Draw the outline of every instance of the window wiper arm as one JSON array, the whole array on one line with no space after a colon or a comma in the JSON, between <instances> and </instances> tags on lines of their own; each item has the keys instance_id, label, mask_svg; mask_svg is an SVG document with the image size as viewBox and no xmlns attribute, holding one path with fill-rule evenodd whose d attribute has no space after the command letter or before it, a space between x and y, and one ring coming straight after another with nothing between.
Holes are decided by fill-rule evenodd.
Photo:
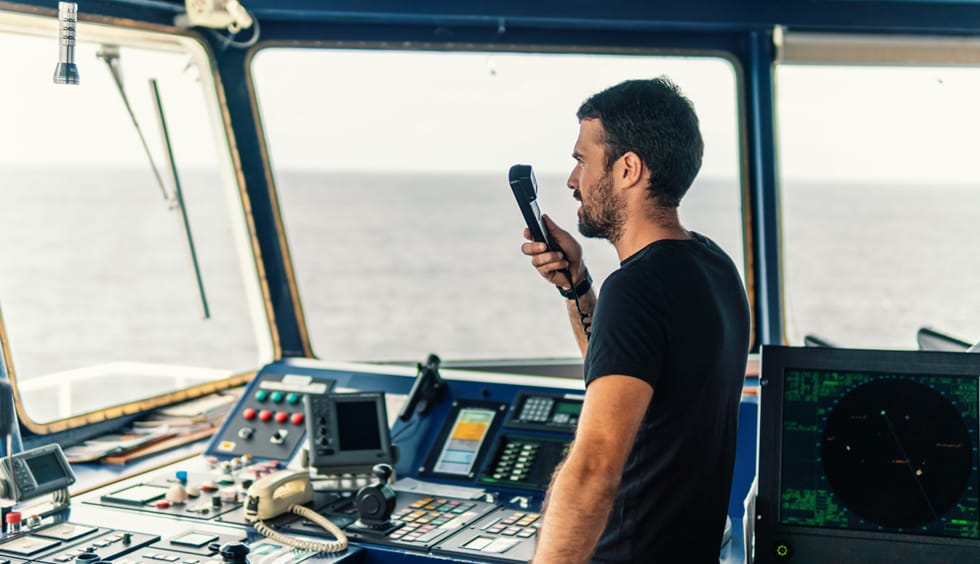
<instances>
[{"instance_id":1,"label":"window wiper arm","mask_svg":"<svg viewBox=\"0 0 980 564\"><path fill-rule=\"evenodd\" d=\"M127 111L136 130L152 170L162 194L171 209L176 209L180 216L202 306L203 319L210 319L210 312L202 275L188 217L186 211L169 135L156 81L151 78L150 85L155 102L155 107L174 188L173 196L168 194L162 177L156 165L138 121L133 111L123 84L118 45L103 45L96 55L107 64Z\"/></svg>"},{"instance_id":2,"label":"window wiper arm","mask_svg":"<svg viewBox=\"0 0 980 564\"><path fill-rule=\"evenodd\" d=\"M210 319L208 302L203 284L203 280L189 221L186 211L180 183L178 175L169 134L158 89L156 79L150 79L150 85L155 101L155 107L166 155L170 170L174 188L174 196L175 208L180 216L184 231L189 254L197 284L202 306L203 319Z\"/></svg>"},{"instance_id":3,"label":"window wiper arm","mask_svg":"<svg viewBox=\"0 0 980 564\"><path fill-rule=\"evenodd\" d=\"M119 47L115 45L102 45L96 56L104 61L109 69L127 111L135 128L161 192L167 202L172 204L172 198L167 192L162 177L157 168L139 123L133 111L122 81Z\"/></svg>"}]
</instances>

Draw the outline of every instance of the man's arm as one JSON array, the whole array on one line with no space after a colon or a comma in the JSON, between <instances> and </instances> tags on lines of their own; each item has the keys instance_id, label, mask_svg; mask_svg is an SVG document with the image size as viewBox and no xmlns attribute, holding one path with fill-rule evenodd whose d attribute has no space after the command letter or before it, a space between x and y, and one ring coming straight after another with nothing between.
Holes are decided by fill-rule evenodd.
<instances>
[{"instance_id":1,"label":"man's arm","mask_svg":"<svg viewBox=\"0 0 980 564\"><path fill-rule=\"evenodd\" d=\"M554 478L548 492L546 506L534 560L535 564L588 562L604 529L620 483L624 465L653 394L653 388L642 380L630 376L610 375L593 380L588 387L573 446Z\"/></svg>"}]
</instances>

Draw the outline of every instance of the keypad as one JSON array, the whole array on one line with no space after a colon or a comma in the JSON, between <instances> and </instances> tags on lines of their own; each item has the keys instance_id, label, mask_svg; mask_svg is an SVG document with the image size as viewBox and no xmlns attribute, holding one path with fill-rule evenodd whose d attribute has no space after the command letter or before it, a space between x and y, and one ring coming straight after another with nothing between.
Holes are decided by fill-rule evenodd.
<instances>
[{"instance_id":1,"label":"keypad","mask_svg":"<svg viewBox=\"0 0 980 564\"><path fill-rule=\"evenodd\" d=\"M521 481L527 478L540 445L535 442L516 440L511 440L503 448L490 475L497 480Z\"/></svg>"},{"instance_id":2,"label":"keypad","mask_svg":"<svg viewBox=\"0 0 980 564\"><path fill-rule=\"evenodd\" d=\"M56 562L73 562L78 555L88 552L89 553L94 552L98 549L107 547L115 543L123 540L122 534L112 534L93 540L89 545L76 547L73 551L53 557Z\"/></svg>"},{"instance_id":3,"label":"keypad","mask_svg":"<svg viewBox=\"0 0 980 564\"><path fill-rule=\"evenodd\" d=\"M536 535L540 524L540 513L513 512L498 520L493 521L482 527L486 533L523 538L530 538Z\"/></svg>"},{"instance_id":4,"label":"keypad","mask_svg":"<svg viewBox=\"0 0 980 564\"><path fill-rule=\"evenodd\" d=\"M543 423L548 421L550 414L555 402L554 398L538 396L530 396L524 401L519 418L522 422Z\"/></svg>"},{"instance_id":5,"label":"keypad","mask_svg":"<svg viewBox=\"0 0 980 564\"><path fill-rule=\"evenodd\" d=\"M402 522L402 526L387 535L391 539L405 542L424 543L431 542L440 535L446 532L458 529L477 515L474 509L477 504L464 501L430 497L426 497L413 503L408 507L395 512L392 516L394 520Z\"/></svg>"}]
</instances>

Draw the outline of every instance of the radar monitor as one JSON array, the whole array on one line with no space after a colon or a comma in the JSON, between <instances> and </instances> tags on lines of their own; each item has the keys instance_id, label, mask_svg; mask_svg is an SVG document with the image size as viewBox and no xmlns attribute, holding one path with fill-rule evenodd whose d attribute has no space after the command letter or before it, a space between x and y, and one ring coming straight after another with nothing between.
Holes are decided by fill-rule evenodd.
<instances>
[{"instance_id":1,"label":"radar monitor","mask_svg":"<svg viewBox=\"0 0 980 564\"><path fill-rule=\"evenodd\" d=\"M906 560L918 550L935 550L937 543L975 558L980 555L980 483L978 479L978 435L980 431L980 358L963 353L764 347L762 358L762 392L756 554L758 561L824 562L847 556L891 554Z\"/></svg>"}]
</instances>

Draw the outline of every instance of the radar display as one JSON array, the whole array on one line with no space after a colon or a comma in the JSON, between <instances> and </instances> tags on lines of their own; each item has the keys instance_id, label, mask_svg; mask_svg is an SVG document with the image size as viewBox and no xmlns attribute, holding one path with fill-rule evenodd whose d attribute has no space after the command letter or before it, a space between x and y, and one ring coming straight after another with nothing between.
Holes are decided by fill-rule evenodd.
<instances>
[{"instance_id":1,"label":"radar display","mask_svg":"<svg viewBox=\"0 0 980 564\"><path fill-rule=\"evenodd\" d=\"M977 377L919 376L789 369L785 373L784 382L780 501L780 522L787 525L897 532L959 538L980 538L980 499L978 495L978 405L980 382Z\"/></svg>"}]
</instances>

